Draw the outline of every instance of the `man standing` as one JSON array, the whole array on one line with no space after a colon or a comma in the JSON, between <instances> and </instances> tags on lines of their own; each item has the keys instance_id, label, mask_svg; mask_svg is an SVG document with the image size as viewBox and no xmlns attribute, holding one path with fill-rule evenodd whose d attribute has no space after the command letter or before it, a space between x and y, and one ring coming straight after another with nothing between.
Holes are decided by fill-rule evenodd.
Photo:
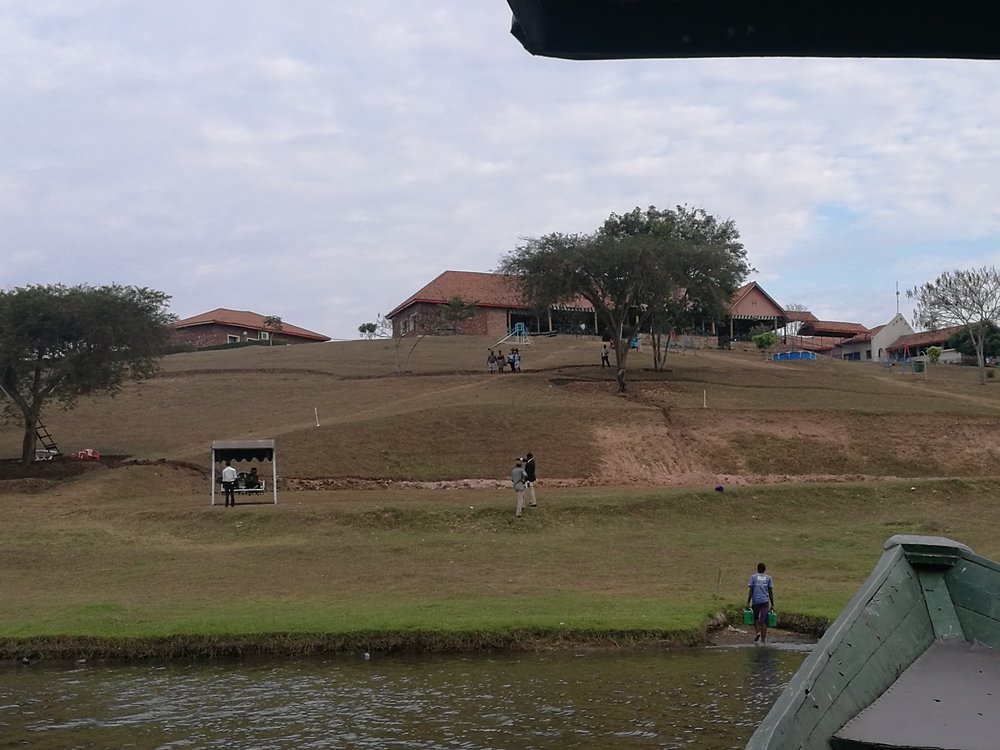
<instances>
[{"instance_id":1,"label":"man standing","mask_svg":"<svg viewBox=\"0 0 1000 750\"><path fill-rule=\"evenodd\" d=\"M522 514L524 502L524 497L526 486L527 475L523 467L520 459L518 459L514 468L511 473L511 480L516 496L516 511L515 516L519 518Z\"/></svg>"},{"instance_id":2,"label":"man standing","mask_svg":"<svg viewBox=\"0 0 1000 750\"><path fill-rule=\"evenodd\" d=\"M609 353L610 355L609 349L607 344L605 343L601 351L601 358L602 370L606 367L610 368Z\"/></svg>"},{"instance_id":3,"label":"man standing","mask_svg":"<svg viewBox=\"0 0 1000 750\"><path fill-rule=\"evenodd\" d=\"M235 487L237 479L237 473L236 469L232 467L230 461L227 461L221 477L225 500L224 504L226 507L235 506Z\"/></svg>"},{"instance_id":4,"label":"man standing","mask_svg":"<svg viewBox=\"0 0 1000 750\"><path fill-rule=\"evenodd\" d=\"M524 469L526 476L526 487L529 498L529 506L534 507L538 506L534 486L536 479L536 468L533 453L526 453L526 459L524 463Z\"/></svg>"},{"instance_id":5,"label":"man standing","mask_svg":"<svg viewBox=\"0 0 1000 750\"><path fill-rule=\"evenodd\" d=\"M768 613L774 606L772 583L772 578L765 573L766 565L761 561L757 566L757 573L750 576L748 586L748 595L747 606L752 608L756 633L754 642L766 643Z\"/></svg>"}]
</instances>

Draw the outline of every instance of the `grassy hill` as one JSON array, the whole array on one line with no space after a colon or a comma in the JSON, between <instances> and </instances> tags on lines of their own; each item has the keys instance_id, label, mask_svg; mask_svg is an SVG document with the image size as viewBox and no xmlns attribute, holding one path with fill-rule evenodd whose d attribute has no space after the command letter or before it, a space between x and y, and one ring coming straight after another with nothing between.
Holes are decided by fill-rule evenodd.
<instances>
[{"instance_id":1,"label":"grassy hill","mask_svg":"<svg viewBox=\"0 0 1000 750\"><path fill-rule=\"evenodd\" d=\"M212 439L277 438L282 477L342 477L424 481L506 477L513 458L533 450L545 478L613 484L700 484L718 475L774 477L885 476L986 476L1000 457L1000 386L978 386L972 368L933 366L926 377L884 371L875 364L831 361L773 363L755 353L708 351L669 357L667 373L653 373L650 353L632 353L630 393L620 397L608 370L600 371L597 341L578 337L542 338L525 348L522 374L486 375L486 339L432 336L420 342L409 357L406 375L396 375L396 346L390 341L364 341L181 354L165 358L162 376L129 388L115 399L91 399L69 413L50 408L44 420L64 451L91 446L107 454L207 463ZM9 425L0 432L0 454L18 455L19 433Z\"/></svg>"},{"instance_id":2,"label":"grassy hill","mask_svg":"<svg viewBox=\"0 0 1000 750\"><path fill-rule=\"evenodd\" d=\"M608 370L600 370L598 340L574 337L538 339L522 348L524 373L488 375L485 370L486 339L426 338L411 352L403 375L396 372L410 344L367 341L182 354L165 358L162 375L108 399L89 400L70 412L48 411L44 420L64 451L87 447L140 460L117 467L87 466L62 479L59 466L39 465L25 478L8 461L0 480L0 551L7 575L0 577L0 654L153 654L307 650L312 648L500 646L599 637L636 638L693 637L713 612L742 605L746 575L761 557L775 574L779 611L807 619L834 616L879 556L884 538L901 532L947 534L996 559L1000 554L992 490L1000 442L1000 385L979 386L972 368L932 366L927 377L884 371L875 364L828 361L773 363L752 352L702 351L669 357L667 373L652 373L650 353L633 353L629 393L620 396ZM276 438L282 491L279 506L243 503L235 509L208 506L207 469L212 439ZM541 506L515 525L508 476L513 459L530 450L538 457ZM9 425L0 429L0 455L17 456L21 436Z\"/></svg>"}]
</instances>

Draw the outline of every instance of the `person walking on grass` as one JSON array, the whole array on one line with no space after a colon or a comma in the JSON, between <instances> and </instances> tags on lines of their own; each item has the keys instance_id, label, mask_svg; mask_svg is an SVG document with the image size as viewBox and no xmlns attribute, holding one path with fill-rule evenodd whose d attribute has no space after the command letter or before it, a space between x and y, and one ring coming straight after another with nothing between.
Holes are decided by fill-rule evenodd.
<instances>
[{"instance_id":1,"label":"person walking on grass","mask_svg":"<svg viewBox=\"0 0 1000 750\"><path fill-rule=\"evenodd\" d=\"M235 489L237 478L237 472L235 468L231 466L231 461L226 461L225 467L222 472L221 479L224 492L224 507L235 506Z\"/></svg>"},{"instance_id":2,"label":"person walking on grass","mask_svg":"<svg viewBox=\"0 0 1000 750\"><path fill-rule=\"evenodd\" d=\"M524 498L526 487L527 475L523 467L522 461L518 459L511 473L511 479L516 498L516 509L515 516L519 519L522 515L524 504Z\"/></svg>"},{"instance_id":3,"label":"person walking on grass","mask_svg":"<svg viewBox=\"0 0 1000 750\"><path fill-rule=\"evenodd\" d=\"M774 606L772 580L771 576L766 574L766 563L760 562L757 566L757 572L749 577L747 607L752 608L756 633L754 642L766 643L768 614Z\"/></svg>"},{"instance_id":4,"label":"person walking on grass","mask_svg":"<svg viewBox=\"0 0 1000 750\"><path fill-rule=\"evenodd\" d=\"M530 451L526 456L523 467L526 475L526 481L525 483L529 501L529 507L537 507L537 500L534 487L536 479L536 470L535 459Z\"/></svg>"},{"instance_id":5,"label":"person walking on grass","mask_svg":"<svg viewBox=\"0 0 1000 750\"><path fill-rule=\"evenodd\" d=\"M610 354L609 349L607 344L605 343L601 351L601 361L602 371L605 367L609 368L611 367L609 358Z\"/></svg>"}]
</instances>

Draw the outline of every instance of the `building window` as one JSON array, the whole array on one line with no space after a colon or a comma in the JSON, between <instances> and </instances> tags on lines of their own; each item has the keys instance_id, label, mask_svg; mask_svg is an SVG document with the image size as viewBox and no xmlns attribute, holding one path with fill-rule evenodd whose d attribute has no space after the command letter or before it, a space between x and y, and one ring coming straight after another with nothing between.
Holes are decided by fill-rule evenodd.
<instances>
[{"instance_id":1,"label":"building window","mask_svg":"<svg viewBox=\"0 0 1000 750\"><path fill-rule=\"evenodd\" d=\"M240 341L240 337L238 335L228 334L227 337L227 343L237 343Z\"/></svg>"},{"instance_id":2,"label":"building window","mask_svg":"<svg viewBox=\"0 0 1000 750\"><path fill-rule=\"evenodd\" d=\"M270 336L269 332L264 331L260 331L258 335L259 336L259 340L264 340L264 341L268 340Z\"/></svg>"}]
</instances>

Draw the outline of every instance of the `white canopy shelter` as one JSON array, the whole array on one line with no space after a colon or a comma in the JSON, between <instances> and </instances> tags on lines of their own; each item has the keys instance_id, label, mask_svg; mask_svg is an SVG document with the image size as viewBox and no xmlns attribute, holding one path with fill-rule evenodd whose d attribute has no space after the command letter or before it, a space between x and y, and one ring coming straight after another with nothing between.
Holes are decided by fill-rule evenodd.
<instances>
[{"instance_id":1,"label":"white canopy shelter","mask_svg":"<svg viewBox=\"0 0 1000 750\"><path fill-rule=\"evenodd\" d=\"M216 467L217 463L228 461L270 461L272 469L271 484L273 503L277 505L277 469L275 440L270 439L263 440L213 441L211 448L211 504L215 506L216 484Z\"/></svg>"}]
</instances>

